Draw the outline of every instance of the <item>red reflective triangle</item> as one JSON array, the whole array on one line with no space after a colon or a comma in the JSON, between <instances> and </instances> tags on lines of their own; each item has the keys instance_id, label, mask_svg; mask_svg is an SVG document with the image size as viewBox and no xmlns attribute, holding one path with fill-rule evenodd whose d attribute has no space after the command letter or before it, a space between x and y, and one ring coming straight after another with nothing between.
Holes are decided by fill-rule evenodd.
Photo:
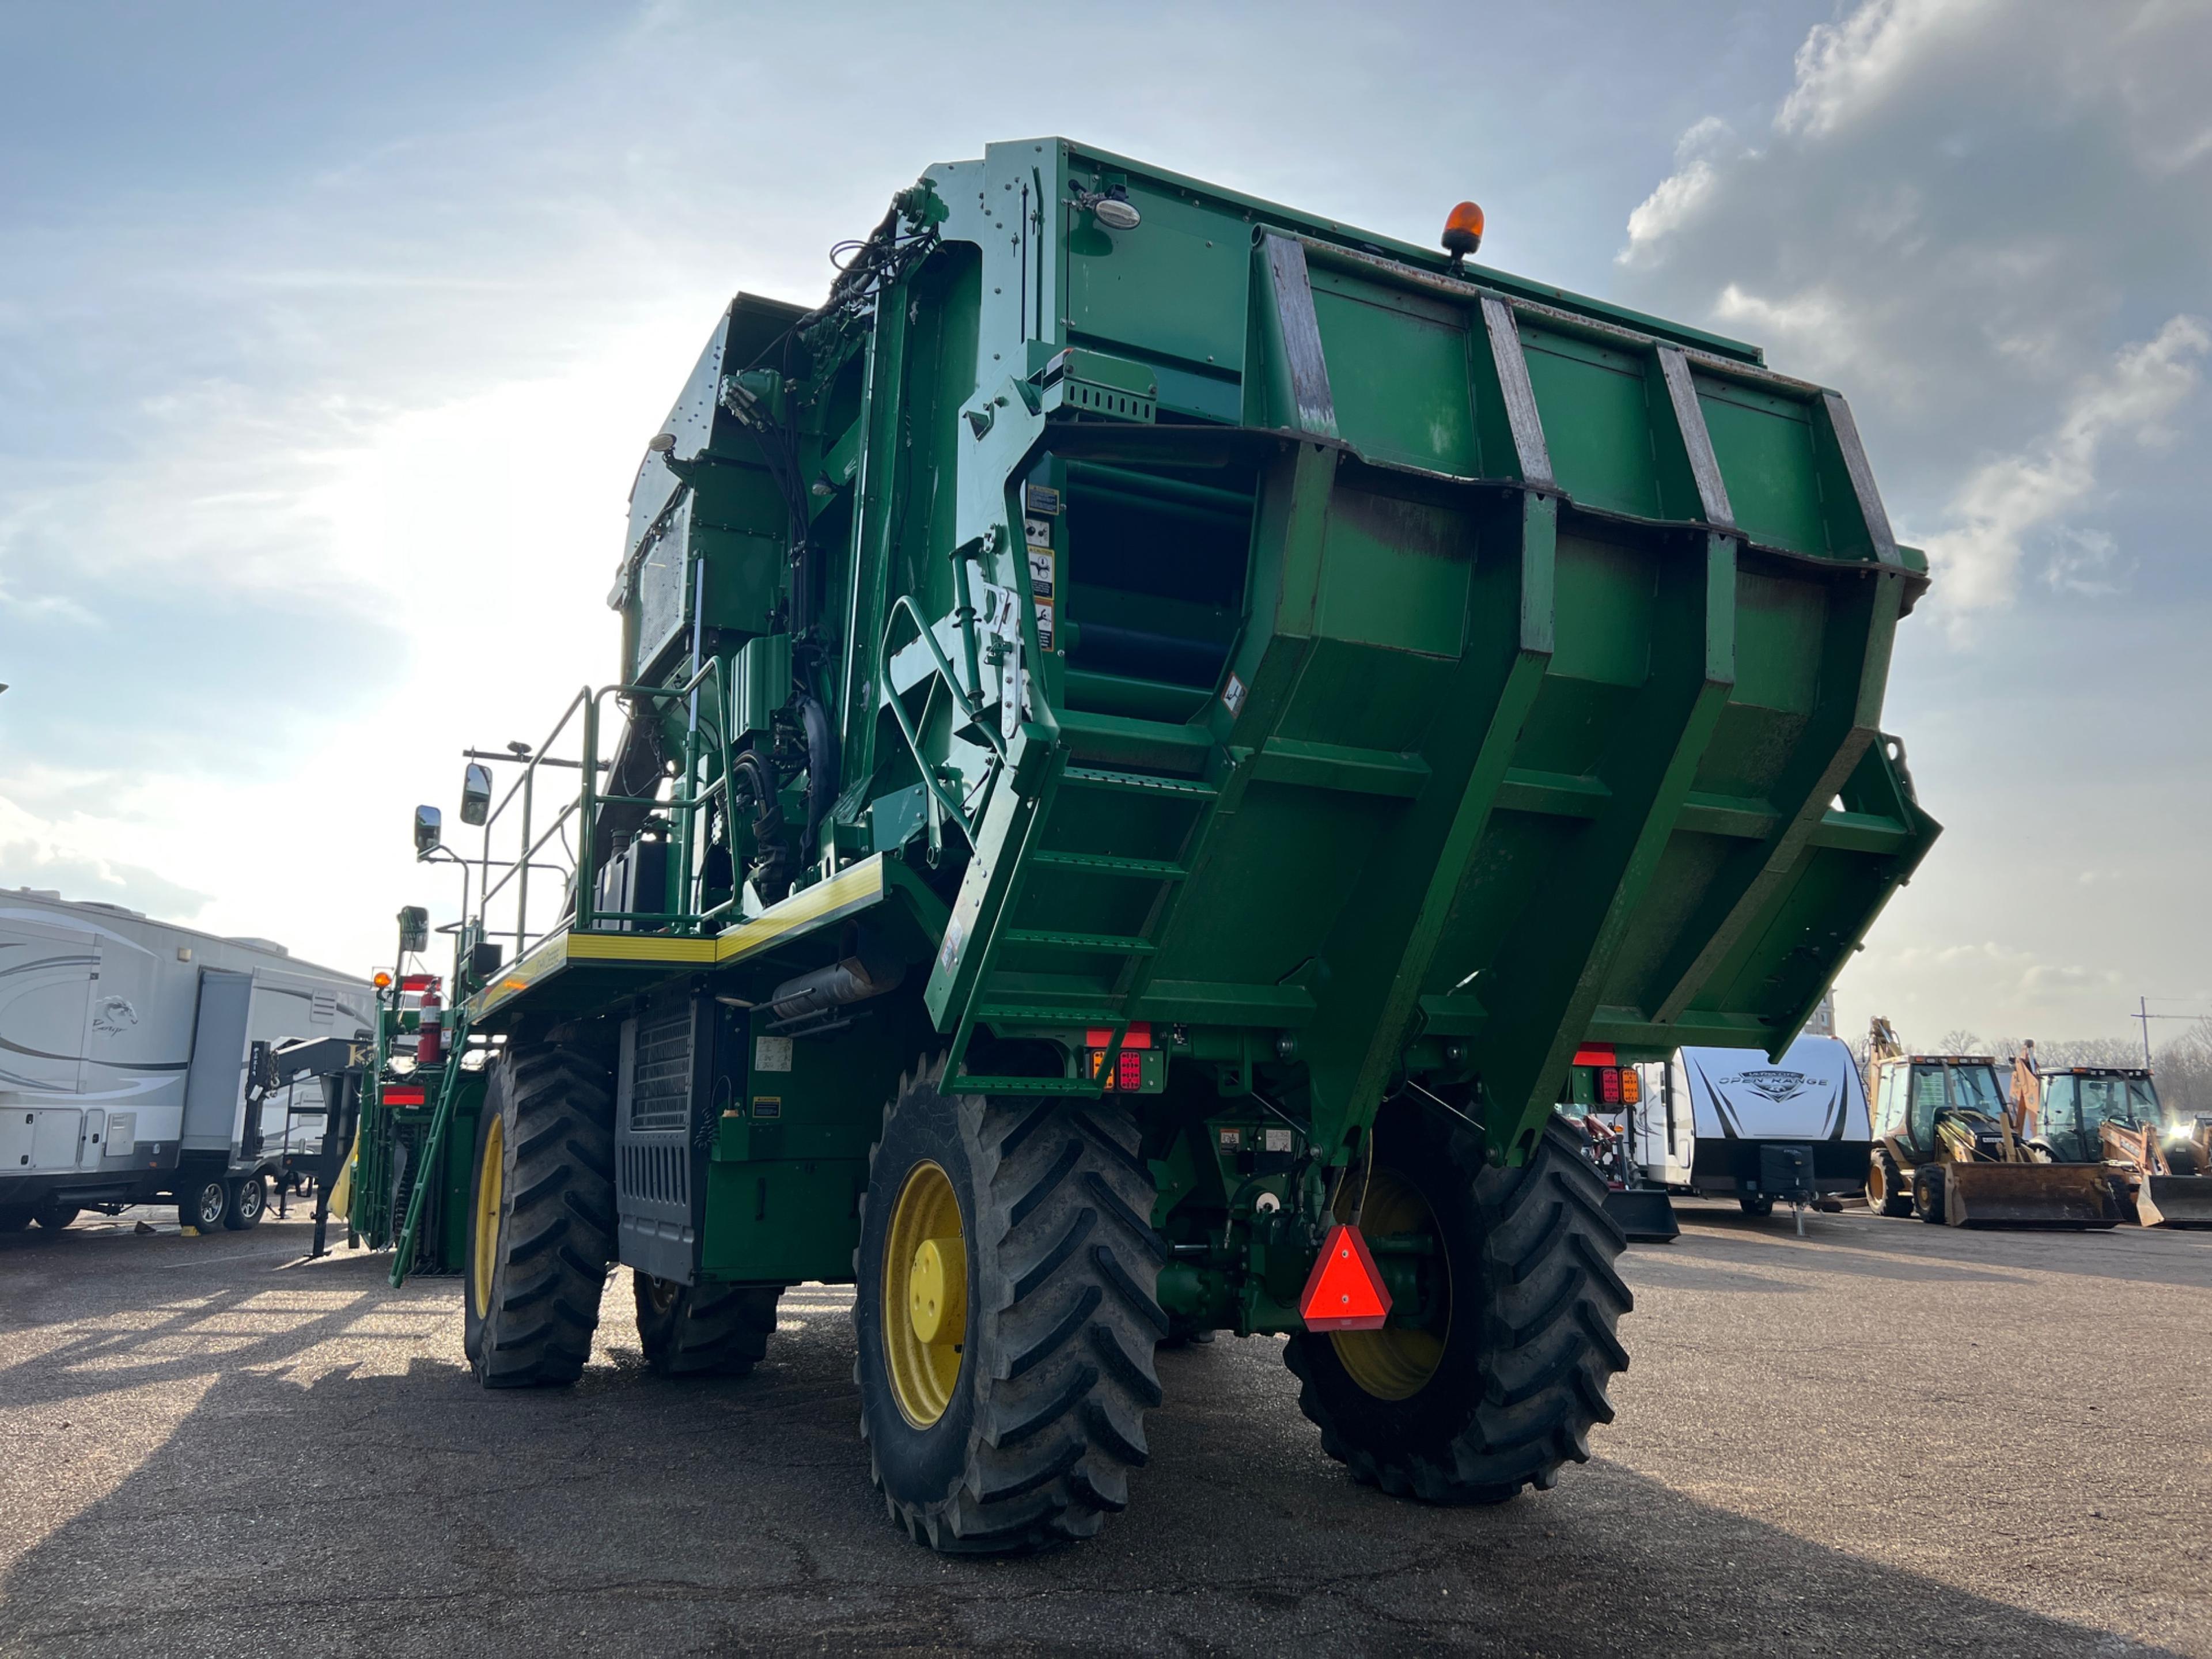
<instances>
[{"instance_id":1,"label":"red reflective triangle","mask_svg":"<svg viewBox=\"0 0 2212 1659\"><path fill-rule=\"evenodd\" d=\"M1358 1228L1341 1223L1330 1229L1300 1298L1300 1313L1309 1330L1320 1331L1379 1329L1384 1326L1392 1301L1368 1247Z\"/></svg>"}]
</instances>

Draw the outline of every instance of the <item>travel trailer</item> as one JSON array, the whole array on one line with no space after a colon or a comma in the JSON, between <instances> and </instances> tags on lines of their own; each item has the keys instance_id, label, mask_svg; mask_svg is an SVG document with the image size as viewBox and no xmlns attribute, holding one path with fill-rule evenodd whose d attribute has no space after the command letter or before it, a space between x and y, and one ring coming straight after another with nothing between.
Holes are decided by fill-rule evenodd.
<instances>
[{"instance_id":1,"label":"travel trailer","mask_svg":"<svg viewBox=\"0 0 2212 1659\"><path fill-rule=\"evenodd\" d=\"M291 958L282 946L261 939L219 938L104 903L64 902L58 894L24 889L0 894L0 1231L64 1227L86 1207L114 1213L129 1206L173 1199L184 1224L204 1231L254 1225L287 1159L319 1148L325 1102L320 1083L310 1078L250 1101L246 1071L255 1044L305 1036L352 1036L372 1024L373 993L366 981Z\"/></svg>"}]
</instances>

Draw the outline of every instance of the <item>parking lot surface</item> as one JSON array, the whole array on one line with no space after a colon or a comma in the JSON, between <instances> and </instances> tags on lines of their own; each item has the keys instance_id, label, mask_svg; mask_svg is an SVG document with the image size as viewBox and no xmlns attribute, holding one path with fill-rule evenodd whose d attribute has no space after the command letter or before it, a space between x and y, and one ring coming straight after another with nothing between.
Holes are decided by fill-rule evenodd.
<instances>
[{"instance_id":1,"label":"parking lot surface","mask_svg":"<svg viewBox=\"0 0 2212 1659\"><path fill-rule=\"evenodd\" d=\"M709 1653L769 1650L1324 1652L2212 1654L2212 1234L1981 1235L1849 1213L1755 1222L1716 1206L1686 1205L1680 1243L1630 1251L1632 1369L1613 1390L1620 1416L1556 1489L1486 1510L1424 1509L1356 1486L1321 1450L1273 1340L1222 1340L1159 1356L1166 1395L1128 1510L1091 1544L1016 1562L942 1560L887 1523L857 1435L848 1291L809 1285L788 1293L770 1360L748 1379L667 1382L638 1355L626 1273L610 1284L595 1362L572 1390L487 1394L465 1372L454 1280L386 1286L387 1258L355 1252L302 1264L307 1227L272 1220L255 1232L186 1238L155 1212L0 1238L0 1653L49 1655Z\"/></svg>"}]
</instances>

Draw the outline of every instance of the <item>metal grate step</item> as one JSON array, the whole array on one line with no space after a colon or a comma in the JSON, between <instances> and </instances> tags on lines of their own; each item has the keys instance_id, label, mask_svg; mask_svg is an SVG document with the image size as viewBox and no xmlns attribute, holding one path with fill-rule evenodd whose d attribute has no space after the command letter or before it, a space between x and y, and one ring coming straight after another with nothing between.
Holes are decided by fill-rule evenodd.
<instances>
[{"instance_id":1,"label":"metal grate step","mask_svg":"<svg viewBox=\"0 0 2212 1659\"><path fill-rule=\"evenodd\" d=\"M1010 947L1030 947L1134 956L1151 955L1158 948L1152 941L1143 937L1079 933L1045 930L1008 929L1003 936L1004 943Z\"/></svg>"},{"instance_id":2,"label":"metal grate step","mask_svg":"<svg viewBox=\"0 0 2212 1659\"><path fill-rule=\"evenodd\" d=\"M1033 854L1033 863L1041 867L1068 870L1079 873L1089 873L1179 882L1188 878L1189 871L1176 862L1097 854L1044 851Z\"/></svg>"},{"instance_id":3,"label":"metal grate step","mask_svg":"<svg viewBox=\"0 0 2212 1659\"><path fill-rule=\"evenodd\" d=\"M1212 786L1194 781L1103 770L1070 766L1064 769L1061 777L1062 787L1115 791L1204 802L1214 799L1219 793Z\"/></svg>"}]
</instances>

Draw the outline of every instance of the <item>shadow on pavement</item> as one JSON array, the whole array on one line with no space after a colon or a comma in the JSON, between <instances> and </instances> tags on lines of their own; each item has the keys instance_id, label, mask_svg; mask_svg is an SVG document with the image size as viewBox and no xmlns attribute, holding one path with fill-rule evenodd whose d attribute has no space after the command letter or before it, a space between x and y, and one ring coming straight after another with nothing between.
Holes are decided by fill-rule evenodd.
<instances>
[{"instance_id":1,"label":"shadow on pavement","mask_svg":"<svg viewBox=\"0 0 2212 1659\"><path fill-rule=\"evenodd\" d=\"M452 1282L387 1291L378 1257L196 1285L195 1304L131 1331L76 1335L0 1369L0 1402L33 1428L94 1391L191 1374L216 1378L133 1472L25 1548L0 1582L0 1651L39 1656L221 1652L532 1655L608 1647L656 1653L785 1650L1272 1652L1297 1643L1333 1652L2100 1654L2153 1650L1824 1547L1698 1501L1601 1460L1546 1493L1489 1510L1408 1505L1354 1485L1321 1453L1272 1341L1222 1342L1160 1357L1169 1400L1152 1423L1154 1462L1096 1543L1011 1563L943 1560L887 1525L857 1437L843 1294L808 1286L790 1296L771 1361L748 1379L668 1382L639 1369L628 1347L627 1286L617 1279L605 1307L617 1363L597 1363L571 1390L487 1394L461 1369ZM147 1365L108 1364L198 1331L234 1342L219 1353L146 1354ZM273 1283L301 1304L287 1326L252 1317ZM66 1497L69 1460L54 1457L53 1481Z\"/></svg>"}]
</instances>

